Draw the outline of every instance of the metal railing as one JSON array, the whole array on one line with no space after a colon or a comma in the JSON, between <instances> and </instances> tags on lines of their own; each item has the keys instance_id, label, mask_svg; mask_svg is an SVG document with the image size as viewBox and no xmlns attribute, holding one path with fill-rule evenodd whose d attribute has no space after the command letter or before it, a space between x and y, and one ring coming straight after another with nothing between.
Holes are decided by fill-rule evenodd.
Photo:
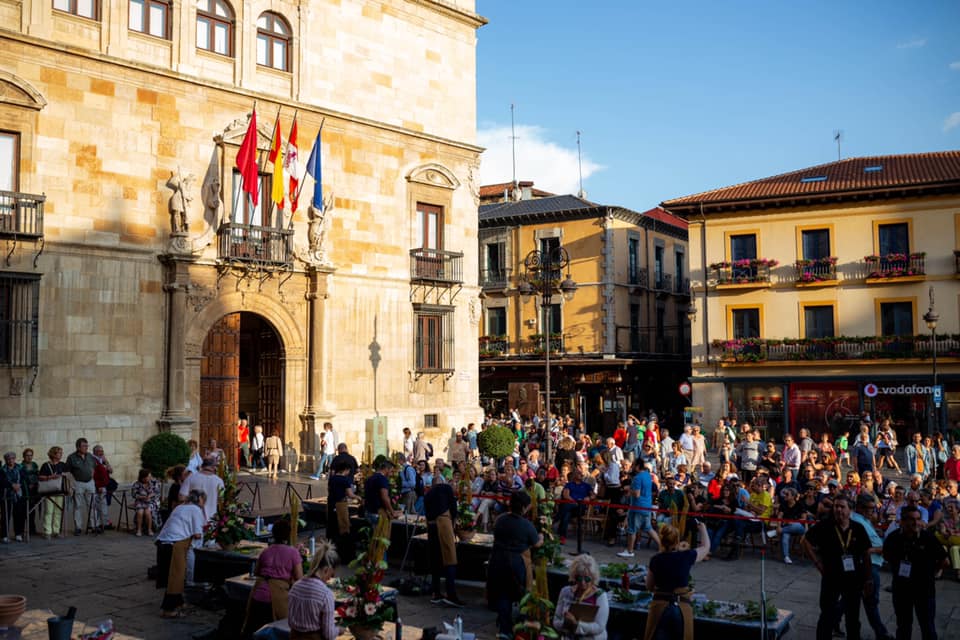
<instances>
[{"instance_id":1,"label":"metal railing","mask_svg":"<svg viewBox=\"0 0 960 640\"><path fill-rule=\"evenodd\" d=\"M505 289L508 287L510 275L510 268L502 267L497 269L485 269L481 271L480 278L481 287L487 289Z\"/></svg>"},{"instance_id":2,"label":"metal railing","mask_svg":"<svg viewBox=\"0 0 960 640\"><path fill-rule=\"evenodd\" d=\"M835 257L818 259L802 260L795 261L795 281L798 283L808 283L837 280L837 275L836 264L837 260Z\"/></svg>"},{"instance_id":3,"label":"metal railing","mask_svg":"<svg viewBox=\"0 0 960 640\"><path fill-rule=\"evenodd\" d=\"M463 282L463 253L447 251L436 249L419 248L410 250L411 280L418 281L453 283L459 284Z\"/></svg>"},{"instance_id":4,"label":"metal railing","mask_svg":"<svg viewBox=\"0 0 960 640\"><path fill-rule=\"evenodd\" d=\"M675 293L682 296L689 296L691 292L690 291L690 278L681 278L677 277L675 285L674 292Z\"/></svg>"},{"instance_id":5,"label":"metal railing","mask_svg":"<svg viewBox=\"0 0 960 640\"><path fill-rule=\"evenodd\" d=\"M415 368L418 373L449 373L454 371L454 340L446 334L437 337L417 336L414 341L415 355Z\"/></svg>"},{"instance_id":6,"label":"metal railing","mask_svg":"<svg viewBox=\"0 0 960 640\"><path fill-rule=\"evenodd\" d=\"M534 335L530 337L530 345L532 353L545 353L546 347L546 336L540 335ZM551 355L565 353L565 343L564 336L555 334L550 339L550 345Z\"/></svg>"},{"instance_id":7,"label":"metal railing","mask_svg":"<svg viewBox=\"0 0 960 640\"><path fill-rule=\"evenodd\" d=\"M643 328L624 326L617 327L617 342L616 347L618 353L628 353L663 356L688 357L690 352L689 335L684 331L679 331L675 325L657 332L656 327L647 327Z\"/></svg>"},{"instance_id":8,"label":"metal railing","mask_svg":"<svg viewBox=\"0 0 960 640\"><path fill-rule=\"evenodd\" d=\"M655 277L654 290L668 292L673 290L673 274L660 273L659 277Z\"/></svg>"},{"instance_id":9,"label":"metal railing","mask_svg":"<svg viewBox=\"0 0 960 640\"><path fill-rule=\"evenodd\" d=\"M648 270L645 268L638 268L633 272L628 274L628 284L644 288L648 288L649 286Z\"/></svg>"},{"instance_id":10,"label":"metal railing","mask_svg":"<svg viewBox=\"0 0 960 640\"><path fill-rule=\"evenodd\" d=\"M753 259L751 260L741 260L710 265L709 269L711 276L718 285L735 284L761 284L770 282L770 269L777 263L763 259Z\"/></svg>"},{"instance_id":11,"label":"metal railing","mask_svg":"<svg viewBox=\"0 0 960 640\"><path fill-rule=\"evenodd\" d=\"M293 230L288 230L229 222L224 222L218 230L218 258L224 260L257 263L268 265L289 265L293 262L292 248Z\"/></svg>"},{"instance_id":12,"label":"metal railing","mask_svg":"<svg viewBox=\"0 0 960 640\"><path fill-rule=\"evenodd\" d=\"M506 336L481 336L479 339L479 349L481 357L491 357L508 354L509 346L509 338Z\"/></svg>"},{"instance_id":13,"label":"metal railing","mask_svg":"<svg viewBox=\"0 0 960 640\"><path fill-rule=\"evenodd\" d=\"M865 257L864 261L868 278L887 278L892 279L922 275L925 275L925 253L899 254L895 253L880 256L874 255Z\"/></svg>"},{"instance_id":14,"label":"metal railing","mask_svg":"<svg viewBox=\"0 0 960 640\"><path fill-rule=\"evenodd\" d=\"M718 350L723 360L733 362L788 361L819 360L872 360L918 358L922 359L932 357L933 345L932 336L882 336L878 337L839 337L831 338L774 340L750 339L715 341L711 346ZM937 336L937 357L960 357L960 340L950 336Z\"/></svg>"},{"instance_id":15,"label":"metal railing","mask_svg":"<svg viewBox=\"0 0 960 640\"><path fill-rule=\"evenodd\" d=\"M0 191L0 235L12 235L38 238L43 236L43 212L46 196L8 191Z\"/></svg>"}]
</instances>

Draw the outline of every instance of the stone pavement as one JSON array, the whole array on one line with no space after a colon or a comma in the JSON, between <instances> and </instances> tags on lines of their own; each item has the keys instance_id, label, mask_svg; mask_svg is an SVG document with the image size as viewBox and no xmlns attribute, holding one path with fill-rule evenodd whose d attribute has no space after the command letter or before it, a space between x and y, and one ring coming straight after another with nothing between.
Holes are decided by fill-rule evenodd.
<instances>
[{"instance_id":1,"label":"stone pavement","mask_svg":"<svg viewBox=\"0 0 960 640\"><path fill-rule=\"evenodd\" d=\"M155 561L153 539L114 531L98 536L87 535L47 541L35 537L31 542L0 545L0 588L1 592L26 594L29 608L47 608L62 613L71 605L78 607L78 618L87 621L105 617L113 618L119 631L150 640L184 640L214 629L222 612L195 608L188 617L177 620L160 619L159 606L162 595L146 577L147 570ZM813 638L818 611L817 600L819 577L810 563L794 558L798 563L789 567L774 559L765 560L766 597L780 608L792 610L795 615L788 638ZM711 560L696 566L693 573L696 591L712 599L737 600L759 600L761 564L760 553L747 551L739 561ZM937 628L941 639L960 638L960 585L948 570L948 578L937 583ZM459 595L469 606L461 610L466 629L487 640L495 637L494 615L484 607L483 584L461 585ZM400 597L399 607L404 624L420 627L437 625L442 618L451 621L458 611L429 604L428 597ZM260 485L264 513L279 513L286 479L282 474L278 483L259 477L252 479ZM620 548L608 548L592 540L583 546L601 562L622 562L615 554ZM895 631L890 593L881 592L881 612L891 632ZM654 550L638 549L636 562L646 562ZM864 639L873 637L863 615ZM315 497L323 494L321 483L313 482ZM389 572L387 582L401 575L396 567ZM881 572L882 584L890 585L890 573ZM573 537L563 549L568 552L576 550ZM297 476L297 481L310 482L305 476Z\"/></svg>"}]
</instances>

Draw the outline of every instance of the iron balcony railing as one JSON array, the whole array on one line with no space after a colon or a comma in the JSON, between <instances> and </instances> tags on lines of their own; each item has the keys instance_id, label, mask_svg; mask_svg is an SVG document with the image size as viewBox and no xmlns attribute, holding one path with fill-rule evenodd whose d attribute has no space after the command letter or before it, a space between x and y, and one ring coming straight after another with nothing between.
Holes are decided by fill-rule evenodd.
<instances>
[{"instance_id":1,"label":"iron balcony railing","mask_svg":"<svg viewBox=\"0 0 960 640\"><path fill-rule=\"evenodd\" d=\"M720 352L722 360L730 362L794 361L811 360L873 360L918 358L922 359L932 357L933 345L932 336L879 336L857 337L840 336L829 338L767 340L757 338L713 341L712 347ZM960 357L960 339L956 336L937 336L937 357Z\"/></svg>"},{"instance_id":2,"label":"iron balcony railing","mask_svg":"<svg viewBox=\"0 0 960 640\"><path fill-rule=\"evenodd\" d=\"M678 277L675 284L674 293L683 296L690 296L690 278L682 278Z\"/></svg>"},{"instance_id":3,"label":"iron balcony railing","mask_svg":"<svg viewBox=\"0 0 960 640\"><path fill-rule=\"evenodd\" d=\"M658 333L654 327L644 328L618 327L617 336L617 352L622 353L630 353L663 356L686 356L691 352L687 333L668 328Z\"/></svg>"},{"instance_id":4,"label":"iron balcony railing","mask_svg":"<svg viewBox=\"0 0 960 640\"><path fill-rule=\"evenodd\" d=\"M864 257L864 262L868 279L886 278L891 279L925 275L925 253L920 252L911 254L895 253L881 255L872 255Z\"/></svg>"},{"instance_id":5,"label":"iron balcony railing","mask_svg":"<svg viewBox=\"0 0 960 640\"><path fill-rule=\"evenodd\" d=\"M510 269L505 267L494 269L486 269L481 271L481 278L480 283L482 288L487 289L505 289L508 287L510 275Z\"/></svg>"},{"instance_id":6,"label":"iron balcony railing","mask_svg":"<svg viewBox=\"0 0 960 640\"><path fill-rule=\"evenodd\" d=\"M410 259L411 277L413 281L436 282L454 284L461 284L463 280L463 253L447 251L436 249L418 248L410 250Z\"/></svg>"},{"instance_id":7,"label":"iron balcony railing","mask_svg":"<svg viewBox=\"0 0 960 640\"><path fill-rule=\"evenodd\" d=\"M14 236L39 238L43 236L43 212L46 195L39 195L8 191L0 191L0 236Z\"/></svg>"},{"instance_id":8,"label":"iron balcony railing","mask_svg":"<svg viewBox=\"0 0 960 640\"><path fill-rule=\"evenodd\" d=\"M628 273L628 284L638 286L642 288L649 288L648 270L645 268L636 268L636 269Z\"/></svg>"},{"instance_id":9,"label":"iron balcony railing","mask_svg":"<svg viewBox=\"0 0 960 640\"><path fill-rule=\"evenodd\" d=\"M720 262L711 264L708 268L712 277L718 285L743 284L762 284L769 283L771 268L779 263L775 260L760 258Z\"/></svg>"},{"instance_id":10,"label":"iron balcony railing","mask_svg":"<svg viewBox=\"0 0 960 640\"><path fill-rule=\"evenodd\" d=\"M538 354L545 353L547 343L546 336L540 334L530 335L530 344L532 352ZM554 334L549 340L551 355L565 353L564 337L559 334Z\"/></svg>"},{"instance_id":11,"label":"iron balcony railing","mask_svg":"<svg viewBox=\"0 0 960 640\"><path fill-rule=\"evenodd\" d=\"M673 290L673 275L662 273L655 277L655 290L669 292Z\"/></svg>"},{"instance_id":12,"label":"iron balcony railing","mask_svg":"<svg viewBox=\"0 0 960 640\"><path fill-rule=\"evenodd\" d=\"M293 260L292 248L293 230L288 230L229 222L222 223L218 231L218 258L224 260L257 263L270 266L284 266L292 264Z\"/></svg>"},{"instance_id":13,"label":"iron balcony railing","mask_svg":"<svg viewBox=\"0 0 960 640\"><path fill-rule=\"evenodd\" d=\"M509 340L507 336L481 336L479 339L479 351L481 357L494 357L507 354L509 347Z\"/></svg>"},{"instance_id":14,"label":"iron balcony railing","mask_svg":"<svg viewBox=\"0 0 960 640\"><path fill-rule=\"evenodd\" d=\"M802 284L829 281L837 280L837 258L832 256L823 258L799 260L795 262L795 282Z\"/></svg>"}]
</instances>

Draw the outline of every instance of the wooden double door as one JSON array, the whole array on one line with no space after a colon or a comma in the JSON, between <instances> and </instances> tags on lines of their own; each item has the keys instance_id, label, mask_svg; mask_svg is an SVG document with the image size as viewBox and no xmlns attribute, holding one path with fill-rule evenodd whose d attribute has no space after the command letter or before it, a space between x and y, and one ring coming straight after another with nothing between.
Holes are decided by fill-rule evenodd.
<instances>
[{"instance_id":1,"label":"wooden double door","mask_svg":"<svg viewBox=\"0 0 960 640\"><path fill-rule=\"evenodd\" d=\"M250 425L251 437L255 423L263 425L265 436L275 431L283 438L283 373L280 340L272 327L255 314L233 313L223 317L209 330L204 342L201 364L200 395L200 449L205 451L211 438L215 439L226 454L229 465L236 468L238 457L238 438L237 425L240 411L244 410L251 416Z\"/></svg>"}]
</instances>

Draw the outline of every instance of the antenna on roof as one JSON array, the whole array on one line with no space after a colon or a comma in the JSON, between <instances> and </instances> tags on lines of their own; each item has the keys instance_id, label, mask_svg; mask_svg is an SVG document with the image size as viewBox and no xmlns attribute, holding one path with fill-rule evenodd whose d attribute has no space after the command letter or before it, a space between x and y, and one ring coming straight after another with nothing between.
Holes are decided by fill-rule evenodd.
<instances>
[{"instance_id":1,"label":"antenna on roof","mask_svg":"<svg viewBox=\"0 0 960 640\"><path fill-rule=\"evenodd\" d=\"M510 106L511 116L511 138L512 160L512 185L515 190L517 186L516 167L516 140L514 118L515 105L512 102Z\"/></svg>"},{"instance_id":2,"label":"antenna on roof","mask_svg":"<svg viewBox=\"0 0 960 640\"><path fill-rule=\"evenodd\" d=\"M575 132L577 137L578 161L579 187L578 196L580 198L584 198L584 194L582 176L581 142L581 133L579 130Z\"/></svg>"},{"instance_id":3,"label":"antenna on roof","mask_svg":"<svg viewBox=\"0 0 960 640\"><path fill-rule=\"evenodd\" d=\"M833 138L837 145L838 161L842 159L841 156L841 142L843 135L843 131L838 129L834 130L834 134Z\"/></svg>"}]
</instances>

